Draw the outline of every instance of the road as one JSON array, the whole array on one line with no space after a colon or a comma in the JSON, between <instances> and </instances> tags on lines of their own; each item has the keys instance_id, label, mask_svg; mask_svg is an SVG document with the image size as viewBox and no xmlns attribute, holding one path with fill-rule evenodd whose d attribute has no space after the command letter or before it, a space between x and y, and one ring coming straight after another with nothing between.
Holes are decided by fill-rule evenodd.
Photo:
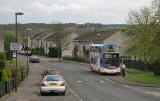
<instances>
[{"instance_id":1,"label":"road","mask_svg":"<svg viewBox=\"0 0 160 101\"><path fill-rule=\"evenodd\" d=\"M58 62L50 61L46 58L41 58L41 62L36 64L38 66L42 68L43 69L49 68L50 69L56 69L60 70L61 73L66 81L67 85L67 91L66 96L57 95L54 95L38 96L38 100L41 101L159 101L160 99L160 92L160 88L156 88L136 87L124 85L121 85L114 82L107 78L110 76L104 75L100 75L96 73L90 71L88 66L81 64L70 62L61 62L63 63Z\"/></svg>"}]
</instances>

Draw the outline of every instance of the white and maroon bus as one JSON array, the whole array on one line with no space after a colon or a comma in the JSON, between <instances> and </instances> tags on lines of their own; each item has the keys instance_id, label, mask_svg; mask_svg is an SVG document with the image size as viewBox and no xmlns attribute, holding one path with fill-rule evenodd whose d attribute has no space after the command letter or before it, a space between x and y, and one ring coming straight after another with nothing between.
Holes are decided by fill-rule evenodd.
<instances>
[{"instance_id":1,"label":"white and maroon bus","mask_svg":"<svg viewBox=\"0 0 160 101\"><path fill-rule=\"evenodd\" d=\"M94 44L90 46L90 67L91 71L97 72L101 74L120 74L120 47L118 45L114 44Z\"/></svg>"}]
</instances>

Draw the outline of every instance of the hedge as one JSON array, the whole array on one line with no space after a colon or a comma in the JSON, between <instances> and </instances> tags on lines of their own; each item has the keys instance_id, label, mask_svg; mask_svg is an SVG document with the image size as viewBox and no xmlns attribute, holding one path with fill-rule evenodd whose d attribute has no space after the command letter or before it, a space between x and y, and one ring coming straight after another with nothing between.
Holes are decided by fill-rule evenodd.
<instances>
[{"instance_id":1,"label":"hedge","mask_svg":"<svg viewBox=\"0 0 160 101\"><path fill-rule=\"evenodd\" d=\"M45 55L44 50L44 48L34 48L33 50L32 48L32 53L36 55L43 55L41 56Z\"/></svg>"},{"instance_id":2,"label":"hedge","mask_svg":"<svg viewBox=\"0 0 160 101\"><path fill-rule=\"evenodd\" d=\"M60 55L61 58L62 51L61 51L62 50L56 47L51 47L49 48L49 52L48 55L49 57L53 57L56 58L59 57L59 55ZM59 54L60 53L60 54Z\"/></svg>"}]
</instances>

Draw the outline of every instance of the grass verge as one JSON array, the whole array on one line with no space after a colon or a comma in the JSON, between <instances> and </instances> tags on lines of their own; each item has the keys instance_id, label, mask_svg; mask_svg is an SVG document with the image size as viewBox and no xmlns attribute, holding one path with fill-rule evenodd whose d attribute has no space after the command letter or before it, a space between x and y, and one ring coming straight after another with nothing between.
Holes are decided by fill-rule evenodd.
<instances>
[{"instance_id":1,"label":"grass verge","mask_svg":"<svg viewBox=\"0 0 160 101\"><path fill-rule=\"evenodd\" d=\"M125 68L126 72L128 72L132 74L139 75L152 75L153 77L154 73L152 72L144 72L144 71L132 68L126 68L126 70Z\"/></svg>"},{"instance_id":2,"label":"grass verge","mask_svg":"<svg viewBox=\"0 0 160 101\"><path fill-rule=\"evenodd\" d=\"M160 84L160 77L156 77L151 75L145 75L147 76L143 75L144 76L137 75L139 76L135 75L131 75L133 76L126 76L126 79L139 83L152 84Z\"/></svg>"}]
</instances>

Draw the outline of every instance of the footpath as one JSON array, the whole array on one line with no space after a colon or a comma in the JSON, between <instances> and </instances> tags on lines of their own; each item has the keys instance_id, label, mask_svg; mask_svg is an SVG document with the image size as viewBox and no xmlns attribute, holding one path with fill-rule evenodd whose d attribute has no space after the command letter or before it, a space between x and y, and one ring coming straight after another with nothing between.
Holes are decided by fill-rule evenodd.
<instances>
[{"instance_id":1,"label":"footpath","mask_svg":"<svg viewBox=\"0 0 160 101\"><path fill-rule=\"evenodd\" d=\"M28 77L22 82L18 88L17 93L16 91L12 91L12 92L0 98L0 101L38 101L39 85L42 78L41 79L41 74L43 69L37 64L30 64L30 72Z\"/></svg>"}]
</instances>

